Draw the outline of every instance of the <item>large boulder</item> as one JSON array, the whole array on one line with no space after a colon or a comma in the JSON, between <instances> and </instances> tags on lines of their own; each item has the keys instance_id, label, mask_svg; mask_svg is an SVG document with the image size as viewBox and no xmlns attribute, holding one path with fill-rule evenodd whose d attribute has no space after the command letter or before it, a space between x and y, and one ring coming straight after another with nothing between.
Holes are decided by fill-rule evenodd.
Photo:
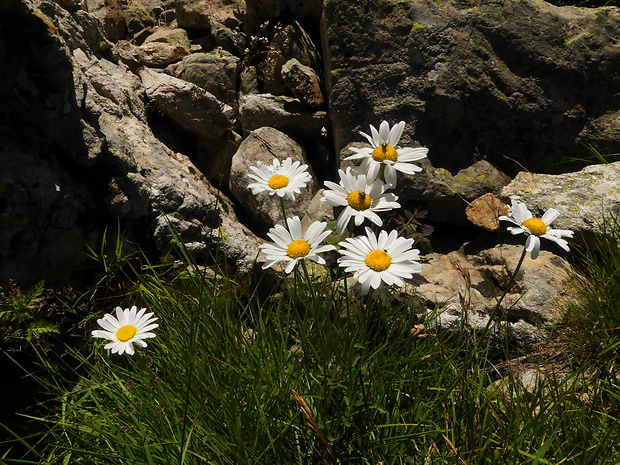
<instances>
[{"instance_id":1,"label":"large boulder","mask_svg":"<svg viewBox=\"0 0 620 465\"><path fill-rule=\"evenodd\" d=\"M481 331L487 328L497 337L522 344L538 344L547 337L549 330L562 321L565 303L570 296L570 288L565 284L571 276L571 268L566 261L549 251L543 250L535 261L529 255L525 258L514 283L498 309L497 302L509 282L523 251L523 245L502 244L488 249L468 251L469 246L448 254L429 254L424 259L428 261L421 274L428 281L414 288L407 285L403 291L407 295L412 293L427 304L429 316L433 316L440 327L457 332L462 330Z\"/></svg>"},{"instance_id":2,"label":"large boulder","mask_svg":"<svg viewBox=\"0 0 620 465\"><path fill-rule=\"evenodd\" d=\"M237 106L236 101L239 76L239 66L240 59L227 52L218 50L208 53L195 53L188 56L178 63L170 65L166 70L169 74L194 84L200 87L213 95L222 102L234 108Z\"/></svg>"},{"instance_id":3,"label":"large boulder","mask_svg":"<svg viewBox=\"0 0 620 465\"><path fill-rule=\"evenodd\" d=\"M88 247L98 250L105 228L120 224L127 240L163 255L171 251L173 235L204 265L217 256L241 270L251 268L258 251L259 240L237 220L232 203L220 192L209 184L187 155L172 149L157 138L149 124L147 104L161 104L162 111L166 110L167 97L183 100L183 91L194 92L189 117L199 117L206 135L223 138L231 122L229 109L197 86L161 73L143 71L142 76L149 88L111 53L106 59L93 39L85 40L87 26L103 39L99 20L82 9L72 16L56 2L44 0L35 6L17 0L0 3L0 98L0 160L2 167L0 184L0 285L11 279L24 286L45 278L50 285L73 283L85 274ZM177 123L195 127L180 117Z\"/></svg>"},{"instance_id":4,"label":"large boulder","mask_svg":"<svg viewBox=\"0 0 620 465\"><path fill-rule=\"evenodd\" d=\"M237 26L245 13L245 4L244 0L177 0L175 3L177 19L179 26L184 28L211 31L213 21L223 24L229 27Z\"/></svg>"},{"instance_id":5,"label":"large boulder","mask_svg":"<svg viewBox=\"0 0 620 465\"><path fill-rule=\"evenodd\" d=\"M231 192L243 206L247 213L260 228L265 229L279 223L283 224L284 220L279 197L263 191L255 196L247 186L255 181L247 176L252 173L250 166L257 166L259 161L267 165L271 166L275 157L281 161L289 157L303 164L307 164L305 152L301 146L285 134L273 128L263 127L253 131L249 135L241 144L232 159L232 164L230 176L230 188ZM287 217L297 216L302 217L306 214L309 205L318 187L316 182L313 178L301 192L301 194L295 194L295 201L284 198L284 203Z\"/></svg>"},{"instance_id":6,"label":"large boulder","mask_svg":"<svg viewBox=\"0 0 620 465\"><path fill-rule=\"evenodd\" d=\"M163 73L159 73L145 67L139 70L139 74L150 100L159 110L184 129L198 136L212 140L217 139L233 126L234 110L229 106L220 101L210 93L199 87L186 81Z\"/></svg>"},{"instance_id":7,"label":"large boulder","mask_svg":"<svg viewBox=\"0 0 620 465\"><path fill-rule=\"evenodd\" d=\"M592 165L580 171L557 175L523 172L519 173L514 180L501 190L501 198L507 203L514 199L524 202L536 217L541 217L550 207L561 211L561 216L555 220L552 226L559 229L571 229L588 238L596 235L600 235L620 213L620 162L606 164Z\"/></svg>"},{"instance_id":8,"label":"large boulder","mask_svg":"<svg viewBox=\"0 0 620 465\"><path fill-rule=\"evenodd\" d=\"M322 129L329 126L329 118L326 111L314 110L306 105L296 98L284 96L277 96L270 94L248 94L239 96L239 120L244 130L249 131L266 126L272 127L304 139L319 138Z\"/></svg>"},{"instance_id":9,"label":"large boulder","mask_svg":"<svg viewBox=\"0 0 620 465\"><path fill-rule=\"evenodd\" d=\"M590 144L603 153L615 152L620 141L620 119L614 117L620 106L620 54L616 39L620 34L620 8L597 8L557 7L541 0L443 2L431 0L325 0L324 31L326 78L335 143L337 153L354 138L358 130L366 130L369 124L378 125L382 118L394 123L404 119L408 124L402 139L407 145L416 142L429 148L429 158L435 166L445 168L454 173L468 166L480 155L509 174L515 174L522 166L531 171L546 172L571 170L571 165L557 164L566 157L584 153L583 144Z\"/></svg>"}]
</instances>

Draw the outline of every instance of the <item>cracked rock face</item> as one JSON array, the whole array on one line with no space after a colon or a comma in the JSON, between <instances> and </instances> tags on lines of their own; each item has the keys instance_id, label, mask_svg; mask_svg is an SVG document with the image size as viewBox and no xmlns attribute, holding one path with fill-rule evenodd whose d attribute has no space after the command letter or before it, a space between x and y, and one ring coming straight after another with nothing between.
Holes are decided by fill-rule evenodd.
<instances>
[{"instance_id":1,"label":"cracked rock face","mask_svg":"<svg viewBox=\"0 0 620 465\"><path fill-rule=\"evenodd\" d=\"M502 189L501 196L507 203L512 199L520 200L530 206L533 214L539 218L547 209L552 208L559 210L562 214L553 224L553 228L574 230L591 237L601 234L605 223L620 212L620 162L589 166L580 171L555 175L522 172L518 174L513 181Z\"/></svg>"},{"instance_id":2,"label":"cracked rock face","mask_svg":"<svg viewBox=\"0 0 620 465\"><path fill-rule=\"evenodd\" d=\"M417 287L415 293L432 308L428 313L436 316L436 323L443 328L458 331L463 324L469 330L481 330L489 325L497 337L502 337L507 326L509 339L524 344L533 344L544 340L548 329L561 321L569 291L565 283L569 278L571 268L567 262L553 253L543 249L536 261L526 257L519 271L515 282L503 301L501 312L494 308L518 263L523 249L523 245L499 245L472 255L458 251L447 254L430 254L421 274L428 282Z\"/></svg>"},{"instance_id":3,"label":"cracked rock face","mask_svg":"<svg viewBox=\"0 0 620 465\"><path fill-rule=\"evenodd\" d=\"M142 70L142 80L113 55L101 56L101 47L94 49L88 44L106 44L101 28L99 38L83 39L92 19L86 11L72 16L53 2L41 1L37 11L18 1L4 3L0 9L0 61L3 65L1 98L6 105L0 114L0 144L3 169L0 178L1 282L13 278L25 286L44 278L50 285L63 284L81 275L85 267L87 246L98 250L105 228L119 221L128 238L140 244L154 243L162 255L170 251L173 226L179 239L200 262L209 263L218 247L222 257L239 270L250 269L256 256L259 239L238 221L231 202L214 189L186 156L171 149L155 136L147 120L146 105L156 103L174 119L207 137L218 137L228 130L233 110L193 84L153 71ZM200 97L186 101L190 115L204 116L200 127L179 108L184 92ZM18 25L25 38L18 43L10 37L16 32L10 24Z\"/></svg>"},{"instance_id":4,"label":"cracked rock face","mask_svg":"<svg viewBox=\"0 0 620 465\"><path fill-rule=\"evenodd\" d=\"M263 192L253 195L248 187L250 183L254 182L248 175L251 166L257 166L259 161L271 167L274 157L282 161L289 157L303 164L307 164L303 148L293 140L278 130L268 127L264 127L251 132L241 145L233 157L230 181L230 191L245 208L248 214L260 225L264 228L271 227L278 223L283 224L283 215L280 203L280 198L267 192ZM295 216L303 217L307 211L309 205L318 186L315 180L311 180L300 194L295 194L295 201L284 198L284 203L288 217Z\"/></svg>"},{"instance_id":5,"label":"cracked rock face","mask_svg":"<svg viewBox=\"0 0 620 465\"><path fill-rule=\"evenodd\" d=\"M556 165L569 154L584 154L582 143L592 144L603 153L614 153L620 140L620 119L615 117L620 106L620 97L613 91L620 83L620 49L616 43L620 30L620 8L597 9L554 6L541 0L500 2L461 1L457 2L415 1L388 2L375 0L348 1L326 0L324 12L324 40L330 52L325 60L326 76L335 141L337 151L349 144L357 132L382 119L408 122L403 142L417 142L430 148L429 157L434 166L443 167L454 173L470 165L478 154L511 176L520 170L519 164L534 172L568 171L572 165Z\"/></svg>"}]
</instances>

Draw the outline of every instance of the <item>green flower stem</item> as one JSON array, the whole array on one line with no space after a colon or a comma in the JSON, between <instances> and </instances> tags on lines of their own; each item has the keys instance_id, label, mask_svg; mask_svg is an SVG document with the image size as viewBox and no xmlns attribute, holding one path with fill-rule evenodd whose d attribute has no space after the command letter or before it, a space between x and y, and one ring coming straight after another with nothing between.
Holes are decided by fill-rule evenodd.
<instances>
[{"instance_id":1,"label":"green flower stem","mask_svg":"<svg viewBox=\"0 0 620 465\"><path fill-rule=\"evenodd\" d=\"M303 259L301 260L300 260L304 274L307 284L307 285L310 290L313 300L314 301L316 301L316 297L314 287L312 282L311 281L309 273L304 259Z\"/></svg>"},{"instance_id":2,"label":"green flower stem","mask_svg":"<svg viewBox=\"0 0 620 465\"><path fill-rule=\"evenodd\" d=\"M282 211L283 217L283 222L286 229L289 230L288 224L286 220L287 219L286 215L286 211L284 203L284 199L283 197L279 197L280 201L280 206Z\"/></svg>"},{"instance_id":3,"label":"green flower stem","mask_svg":"<svg viewBox=\"0 0 620 465\"><path fill-rule=\"evenodd\" d=\"M516 281L516 277L521 267L527 252L525 246L524 247L520 259L510 279L510 280L503 293L496 304L495 309L496 311L500 309L501 304L515 282Z\"/></svg>"}]
</instances>

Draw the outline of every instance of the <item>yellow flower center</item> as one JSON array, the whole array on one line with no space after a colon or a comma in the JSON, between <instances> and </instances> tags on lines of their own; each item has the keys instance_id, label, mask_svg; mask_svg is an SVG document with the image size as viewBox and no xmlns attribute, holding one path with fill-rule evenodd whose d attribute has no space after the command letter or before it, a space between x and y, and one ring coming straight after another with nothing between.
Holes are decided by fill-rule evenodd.
<instances>
[{"instance_id":1,"label":"yellow flower center","mask_svg":"<svg viewBox=\"0 0 620 465\"><path fill-rule=\"evenodd\" d=\"M365 261L366 265L373 270L379 272L386 270L390 266L391 262L391 258L385 251L381 250L374 250L367 254Z\"/></svg>"},{"instance_id":2,"label":"yellow flower center","mask_svg":"<svg viewBox=\"0 0 620 465\"><path fill-rule=\"evenodd\" d=\"M348 194L347 199L348 204L353 208L358 211L368 209L371 204L371 199L369 195L362 191L357 190Z\"/></svg>"},{"instance_id":3,"label":"yellow flower center","mask_svg":"<svg viewBox=\"0 0 620 465\"><path fill-rule=\"evenodd\" d=\"M287 254L290 258L294 259L306 256L310 251L310 245L307 241L303 240L295 240L290 243L287 249Z\"/></svg>"},{"instance_id":4,"label":"yellow flower center","mask_svg":"<svg viewBox=\"0 0 620 465\"><path fill-rule=\"evenodd\" d=\"M521 224L526 227L533 235L540 236L544 235L546 232L546 226L542 220L535 218L530 218Z\"/></svg>"},{"instance_id":5,"label":"yellow flower center","mask_svg":"<svg viewBox=\"0 0 620 465\"><path fill-rule=\"evenodd\" d=\"M276 174L270 178L268 183L269 187L275 190L276 189L280 189L286 187L289 183L289 181L287 177L282 175Z\"/></svg>"},{"instance_id":6,"label":"yellow flower center","mask_svg":"<svg viewBox=\"0 0 620 465\"><path fill-rule=\"evenodd\" d=\"M116 334L117 338L122 342L125 342L129 340L135 336L136 332L136 327L132 325L126 325L120 328L119 328Z\"/></svg>"},{"instance_id":7,"label":"yellow flower center","mask_svg":"<svg viewBox=\"0 0 620 465\"><path fill-rule=\"evenodd\" d=\"M398 158L397 152L395 148L389 145L380 145L376 148L375 148L371 155L374 160L381 163L385 160L389 160L393 162L396 162Z\"/></svg>"}]
</instances>

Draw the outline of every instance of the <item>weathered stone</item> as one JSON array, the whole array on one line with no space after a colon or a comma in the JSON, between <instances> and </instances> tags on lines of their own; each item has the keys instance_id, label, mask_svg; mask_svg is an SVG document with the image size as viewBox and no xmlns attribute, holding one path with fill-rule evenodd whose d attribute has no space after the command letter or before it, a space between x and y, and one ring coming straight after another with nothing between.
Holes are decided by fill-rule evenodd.
<instances>
[{"instance_id":1,"label":"weathered stone","mask_svg":"<svg viewBox=\"0 0 620 465\"><path fill-rule=\"evenodd\" d=\"M283 217L279 197L264 191L254 196L247 186L254 181L247 175L251 173L250 166L256 166L259 161L271 166L275 157L281 161L289 157L303 164L307 164L303 148L285 134L273 128L263 127L250 133L248 137L244 140L233 157L230 178L230 191L259 226L265 229L277 223L283 224ZM295 201L284 199L287 217L296 215L301 218L305 214L317 188L316 181L312 180L300 193L295 195Z\"/></svg>"},{"instance_id":2,"label":"weathered stone","mask_svg":"<svg viewBox=\"0 0 620 465\"><path fill-rule=\"evenodd\" d=\"M128 41L124 40L119 40L114 46L114 51L117 55L120 61L127 66L134 72L142 66L143 66L140 62L140 55L138 47Z\"/></svg>"},{"instance_id":3,"label":"weathered stone","mask_svg":"<svg viewBox=\"0 0 620 465\"><path fill-rule=\"evenodd\" d=\"M274 96L270 94L249 94L239 96L239 119L244 130L249 131L265 126L276 128L284 132L300 136L308 139L319 137L323 127L329 126L329 119L325 111L312 111L297 99L284 96Z\"/></svg>"},{"instance_id":4,"label":"weathered stone","mask_svg":"<svg viewBox=\"0 0 620 465\"><path fill-rule=\"evenodd\" d=\"M123 65L117 65L104 59L99 60L86 54L80 49L75 49L74 54L75 63L83 73L83 84L87 86L87 92L92 85L92 90L88 96L82 95L88 99L93 98L96 105L108 112L120 116L127 113L145 120L146 116L144 105L146 93L139 79L134 75Z\"/></svg>"},{"instance_id":5,"label":"weathered stone","mask_svg":"<svg viewBox=\"0 0 620 465\"><path fill-rule=\"evenodd\" d=\"M93 15L83 10L76 10L73 15L61 7L60 3L43 1L37 10L36 15L46 26L50 34L60 37L64 40L69 50L80 48L84 50L90 50L94 53L105 56L109 59L114 59L112 52L113 46L106 38L101 21ZM8 16L7 21L12 21ZM10 25L7 30L10 30Z\"/></svg>"},{"instance_id":6,"label":"weathered stone","mask_svg":"<svg viewBox=\"0 0 620 465\"><path fill-rule=\"evenodd\" d=\"M184 29L171 27L161 27L156 29L153 33L149 35L145 38L144 43L159 42L171 44L176 44L184 48L189 54L190 48L190 41L187 33Z\"/></svg>"},{"instance_id":7,"label":"weathered stone","mask_svg":"<svg viewBox=\"0 0 620 465\"><path fill-rule=\"evenodd\" d=\"M102 22L106 37L113 42L115 42L123 38L127 29L123 12L123 8L120 0L87 0L87 11Z\"/></svg>"},{"instance_id":8,"label":"weathered stone","mask_svg":"<svg viewBox=\"0 0 620 465\"><path fill-rule=\"evenodd\" d=\"M239 59L227 52L219 50L208 53L197 53L187 56L180 62L170 66L165 70L174 76L197 85L213 95L222 102L232 107L236 107L236 96L239 77Z\"/></svg>"},{"instance_id":9,"label":"weathered stone","mask_svg":"<svg viewBox=\"0 0 620 465\"><path fill-rule=\"evenodd\" d=\"M180 27L185 28L211 31L211 20L216 21L229 27L235 27L239 25L239 18L244 16L245 8L245 4L243 0L177 0L176 5L177 20Z\"/></svg>"},{"instance_id":10,"label":"weathered stone","mask_svg":"<svg viewBox=\"0 0 620 465\"><path fill-rule=\"evenodd\" d=\"M113 156L108 163L114 175L114 189L107 200L109 206L128 226L147 222L154 228L153 237L162 252L168 252L174 235L184 244L188 244L198 262L211 261L217 254L241 270L249 270L257 254L259 241L253 234L239 223L231 203L208 184L187 156L172 151L155 138L148 126L135 118L116 117L104 113L100 120L102 132L106 135Z\"/></svg>"},{"instance_id":11,"label":"weathered stone","mask_svg":"<svg viewBox=\"0 0 620 465\"><path fill-rule=\"evenodd\" d=\"M241 95L250 94L256 94L260 93L259 91L258 76L256 68L253 66L249 66L242 71L240 77L240 83L239 92Z\"/></svg>"},{"instance_id":12,"label":"weathered stone","mask_svg":"<svg viewBox=\"0 0 620 465\"><path fill-rule=\"evenodd\" d=\"M178 29L174 29L162 28L163 31L158 30L151 41L145 41L142 45L137 46L127 41L121 40L116 43L114 49L120 59L131 69L135 72L142 66L146 66L156 68L162 68L170 64L178 61L190 53L191 49L191 45L184 30ZM170 38L166 37L166 33L170 33ZM153 35L150 33L147 39ZM170 43L165 41L170 39Z\"/></svg>"},{"instance_id":13,"label":"weathered stone","mask_svg":"<svg viewBox=\"0 0 620 465\"><path fill-rule=\"evenodd\" d=\"M211 34L218 48L236 54L242 54L246 47L247 43L247 39L244 33L240 31L237 27L233 28L225 25L213 19L211 21Z\"/></svg>"},{"instance_id":14,"label":"weathered stone","mask_svg":"<svg viewBox=\"0 0 620 465\"><path fill-rule=\"evenodd\" d=\"M139 73L149 98L157 107L161 111L187 131L208 139L216 139L231 128L233 124L234 112L232 108L216 99L213 95L193 84L166 74L153 71L143 67Z\"/></svg>"},{"instance_id":15,"label":"weathered stone","mask_svg":"<svg viewBox=\"0 0 620 465\"><path fill-rule=\"evenodd\" d=\"M186 46L182 44L156 41L145 43L138 47L138 59L139 63L145 66L157 68L162 68L181 59L190 53L190 49L189 42Z\"/></svg>"},{"instance_id":16,"label":"weathered stone","mask_svg":"<svg viewBox=\"0 0 620 465\"><path fill-rule=\"evenodd\" d=\"M308 34L296 20L275 34L269 48L266 59L258 64L258 68L261 73L264 87L264 92L274 94L284 94L288 92L288 87L284 82L281 73L282 66L291 59L297 59L300 63L313 69L318 71L321 60L316 47Z\"/></svg>"},{"instance_id":17,"label":"weathered stone","mask_svg":"<svg viewBox=\"0 0 620 465\"><path fill-rule=\"evenodd\" d=\"M236 219L232 203L209 184L188 157L170 149L157 138L147 123L145 104L147 94L142 84L124 64L97 55L91 40L84 38L84 26L93 19L80 10L73 17L56 2L43 0L35 6L17 0L0 3L0 82L0 156L3 168L0 174L0 283L11 278L26 286L44 278L49 285L64 284L73 277L83 276L87 245L97 250L105 227L120 223L126 237L146 248L156 243L162 255L170 251L172 233L168 225L174 224L180 241L201 261L210 261L216 255L242 270L251 267L257 254L258 239ZM232 123L232 110L196 86L144 68L141 76L148 83L153 104L159 104L172 115L173 104L187 105L174 99L187 97L191 117L200 117L208 135L223 136ZM20 41L12 40L19 34L25 34ZM52 15L41 13L39 6Z\"/></svg>"},{"instance_id":18,"label":"weathered stone","mask_svg":"<svg viewBox=\"0 0 620 465\"><path fill-rule=\"evenodd\" d=\"M457 2L417 1L325 0L323 42L327 45L325 78L337 152L348 144L357 132L383 119L408 122L404 135L406 140L418 140L433 153L441 154L441 166L453 173L471 164L476 156L481 155L507 173L514 174L519 163L531 171L548 172L571 169L569 165L556 163L568 155L576 156L585 152L583 143L591 144L603 153L615 152L620 141L620 121L612 116L620 105L620 97L616 91L620 84L620 54L616 39L620 34L620 8L556 7L541 0L521 0L506 2L461 1Z\"/></svg>"},{"instance_id":19,"label":"weathered stone","mask_svg":"<svg viewBox=\"0 0 620 465\"><path fill-rule=\"evenodd\" d=\"M613 215L620 213L620 162L589 166L578 172L567 173L559 175L551 175L522 172L518 174L514 180L501 191L501 199L510 204L510 199L516 199L525 203L535 216L540 218L548 208L555 208L561 212L561 216L555 220L552 226L558 229L569 229L589 236L601 234L606 221Z\"/></svg>"},{"instance_id":20,"label":"weathered stone","mask_svg":"<svg viewBox=\"0 0 620 465\"><path fill-rule=\"evenodd\" d=\"M481 160L467 168L459 171L454 177L452 183L452 190L466 201L471 201L485 193L499 194L502 188L510 182L510 177L498 170L486 160Z\"/></svg>"},{"instance_id":21,"label":"weathered stone","mask_svg":"<svg viewBox=\"0 0 620 465\"><path fill-rule=\"evenodd\" d=\"M146 27L157 26L158 14L164 10L164 0L129 0L124 10L124 15L129 33L132 34Z\"/></svg>"},{"instance_id":22,"label":"weathered stone","mask_svg":"<svg viewBox=\"0 0 620 465\"><path fill-rule=\"evenodd\" d=\"M487 193L475 199L467 205L466 212L467 219L473 224L489 231L496 231L500 230L499 216L508 215L509 211L507 205L500 200L497 196L491 193Z\"/></svg>"},{"instance_id":23,"label":"weathered stone","mask_svg":"<svg viewBox=\"0 0 620 465\"><path fill-rule=\"evenodd\" d=\"M514 271L523 250L523 245L500 245L473 255L460 252L452 252L446 255L432 254L425 256L426 261L421 274L428 282L411 289L406 285L404 292L408 294L412 292L426 301L432 309L436 303L441 304L436 323L442 328L459 331L463 327L470 330L481 330L488 327L498 338L504 338L507 326L509 341L528 344L540 342L547 336L547 331L562 320L564 299L569 295L565 282L569 278L570 267L566 261L550 252L543 250L535 261L526 256L518 273L515 283L503 301L501 311L496 309L496 303L509 281L510 275Z\"/></svg>"},{"instance_id":24,"label":"weathered stone","mask_svg":"<svg viewBox=\"0 0 620 465\"><path fill-rule=\"evenodd\" d=\"M304 103L313 107L318 107L322 106L324 102L319 79L315 72L310 67L302 65L297 59L293 58L285 63L282 67L281 74L284 82L294 95Z\"/></svg>"}]
</instances>

